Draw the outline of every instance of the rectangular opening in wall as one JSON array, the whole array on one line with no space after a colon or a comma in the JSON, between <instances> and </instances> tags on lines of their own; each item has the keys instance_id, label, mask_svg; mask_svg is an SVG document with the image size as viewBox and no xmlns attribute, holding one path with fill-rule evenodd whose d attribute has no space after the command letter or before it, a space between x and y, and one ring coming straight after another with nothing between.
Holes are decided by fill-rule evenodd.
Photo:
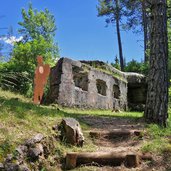
<instances>
[{"instance_id":1,"label":"rectangular opening in wall","mask_svg":"<svg viewBox=\"0 0 171 171\"><path fill-rule=\"evenodd\" d=\"M72 70L73 74L73 80L75 84L75 87L77 87L85 91L88 91L88 72L81 68L76 66L73 66Z\"/></svg>"},{"instance_id":2,"label":"rectangular opening in wall","mask_svg":"<svg viewBox=\"0 0 171 171\"><path fill-rule=\"evenodd\" d=\"M120 97L120 90L118 85L113 85L113 97L117 99L121 98Z\"/></svg>"},{"instance_id":3,"label":"rectangular opening in wall","mask_svg":"<svg viewBox=\"0 0 171 171\"><path fill-rule=\"evenodd\" d=\"M128 88L128 101L129 103L138 104L145 104L146 100L146 92L147 94L146 90L147 90L145 85L141 84L143 85L137 85L139 84L135 85L132 84L131 86L129 83Z\"/></svg>"},{"instance_id":4,"label":"rectangular opening in wall","mask_svg":"<svg viewBox=\"0 0 171 171\"><path fill-rule=\"evenodd\" d=\"M102 94L100 95L106 96L106 92L107 86L105 81L98 79L96 81L97 90L98 94Z\"/></svg>"}]
</instances>

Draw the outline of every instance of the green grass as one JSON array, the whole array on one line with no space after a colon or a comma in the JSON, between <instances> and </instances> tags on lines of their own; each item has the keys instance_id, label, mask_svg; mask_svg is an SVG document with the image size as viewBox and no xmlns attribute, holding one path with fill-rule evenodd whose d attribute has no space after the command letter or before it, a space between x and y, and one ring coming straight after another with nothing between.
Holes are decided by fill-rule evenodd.
<instances>
[{"instance_id":1,"label":"green grass","mask_svg":"<svg viewBox=\"0 0 171 171\"><path fill-rule=\"evenodd\" d=\"M93 116L106 117L104 116L109 117L120 117L125 118L123 117L128 118L139 118L143 116L143 113L141 112L121 112L115 113L110 110L84 110L83 108L83 110L75 108L76 109L72 108L66 108L62 109L63 111L74 115L74 114L83 115L89 115Z\"/></svg>"},{"instance_id":2,"label":"green grass","mask_svg":"<svg viewBox=\"0 0 171 171\"><path fill-rule=\"evenodd\" d=\"M124 77L123 79L123 76L122 76L118 73L106 68L107 66L107 64L103 65L99 65L95 63L92 63L92 65L90 65L91 66L95 69L99 71L103 72L112 76L119 79L120 80L126 83L127 83L127 81ZM89 64L83 64L83 65L85 69L85 71L89 71L90 67L89 67Z\"/></svg>"},{"instance_id":3,"label":"green grass","mask_svg":"<svg viewBox=\"0 0 171 171\"><path fill-rule=\"evenodd\" d=\"M167 152L171 154L171 116L171 86L169 89L169 108L168 112L169 114L169 118L167 122L167 126L166 128L162 128L159 126L155 124L153 124L147 125L147 134L148 140L146 140L142 148L142 151L147 152L153 152L159 154L161 154Z\"/></svg>"},{"instance_id":4,"label":"green grass","mask_svg":"<svg viewBox=\"0 0 171 171\"><path fill-rule=\"evenodd\" d=\"M117 78L122 81L126 83L127 83L127 80L120 75L116 73L109 70L104 69L103 67L97 66L96 65L95 69L105 73L111 75L116 78Z\"/></svg>"},{"instance_id":5,"label":"green grass","mask_svg":"<svg viewBox=\"0 0 171 171\"><path fill-rule=\"evenodd\" d=\"M52 127L53 126L61 122L62 117L72 117L77 119L80 123L84 133L86 139L85 144L83 148L73 147L63 144L59 142L56 142L56 154L60 157L64 156L66 152L73 151L96 151L97 147L93 143L91 139L90 139L86 130L90 129L89 125L81 119L80 120L81 116L95 116L98 118L102 118L106 117L110 118L114 117L117 118L127 118L135 120L141 118L143 115L143 113L137 112L125 112L115 113L109 110L84 110L73 108L62 108L56 105L44 106L39 106L32 104L31 98L30 100L20 95L16 94L6 91L0 90L0 162L8 153L12 153L16 146L24 142L24 140L29 138L33 136L38 133L41 133L46 136L53 134ZM167 151L171 153L171 138L169 139L171 136L171 118L168 119L168 128L162 128L154 124L147 125L146 131L146 135L144 140L144 144L142 148L142 152L154 152L160 154ZM171 108L168 113L171 114Z\"/></svg>"},{"instance_id":6,"label":"green grass","mask_svg":"<svg viewBox=\"0 0 171 171\"><path fill-rule=\"evenodd\" d=\"M2 161L5 156L10 153L14 150L16 146L22 143L27 139L33 136L38 133L42 133L46 136L51 135L53 132L51 127L61 122L62 117L72 117L77 119L80 123L84 132L90 127L84 121L80 119L80 116L85 116L89 115L99 117L99 118L104 117L119 117L130 118L134 119L142 117L142 113L135 112L131 112L114 113L108 110L86 110L66 108L61 108L57 105L45 106L38 106L33 104L31 100L24 97L23 96L6 91L0 90L0 109L1 107L0 114L0 161ZM88 133L84 133L86 140L84 148L80 148L63 145L59 142L56 144L58 151L58 155L64 155L68 151L95 151L97 148L93 143L88 137Z\"/></svg>"},{"instance_id":7,"label":"green grass","mask_svg":"<svg viewBox=\"0 0 171 171\"><path fill-rule=\"evenodd\" d=\"M161 154L166 151L171 152L171 119L170 116L167 122L167 127L165 128L163 128L155 124L153 124L147 125L147 130L146 128L147 134L147 139L144 144L142 148L142 151L145 152L153 152L159 154ZM169 107L169 117L171 114L171 110Z\"/></svg>"}]
</instances>

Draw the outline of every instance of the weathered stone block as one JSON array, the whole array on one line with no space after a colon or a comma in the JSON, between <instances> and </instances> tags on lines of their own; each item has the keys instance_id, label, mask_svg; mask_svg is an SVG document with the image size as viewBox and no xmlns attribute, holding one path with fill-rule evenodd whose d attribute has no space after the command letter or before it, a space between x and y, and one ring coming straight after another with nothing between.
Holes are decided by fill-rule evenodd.
<instances>
[{"instance_id":1,"label":"weathered stone block","mask_svg":"<svg viewBox=\"0 0 171 171\"><path fill-rule=\"evenodd\" d=\"M59 129L61 132L61 138L64 142L65 141L70 144L80 146L82 147L84 142L84 138L79 122L72 118L64 118L61 123L59 127Z\"/></svg>"}]
</instances>

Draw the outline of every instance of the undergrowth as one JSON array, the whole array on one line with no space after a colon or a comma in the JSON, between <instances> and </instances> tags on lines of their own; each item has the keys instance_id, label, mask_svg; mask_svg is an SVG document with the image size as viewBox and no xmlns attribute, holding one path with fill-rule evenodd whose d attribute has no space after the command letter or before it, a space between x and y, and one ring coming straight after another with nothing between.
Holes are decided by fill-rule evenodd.
<instances>
[{"instance_id":1,"label":"undergrowth","mask_svg":"<svg viewBox=\"0 0 171 171\"><path fill-rule=\"evenodd\" d=\"M167 121L167 127L165 128L163 128L155 124L153 124L147 125L147 134L148 140L146 141L145 142L142 148L142 151L145 152L153 152L159 154L166 153L166 152L171 154L171 116L171 88L169 88L169 107L168 111L169 117Z\"/></svg>"}]
</instances>

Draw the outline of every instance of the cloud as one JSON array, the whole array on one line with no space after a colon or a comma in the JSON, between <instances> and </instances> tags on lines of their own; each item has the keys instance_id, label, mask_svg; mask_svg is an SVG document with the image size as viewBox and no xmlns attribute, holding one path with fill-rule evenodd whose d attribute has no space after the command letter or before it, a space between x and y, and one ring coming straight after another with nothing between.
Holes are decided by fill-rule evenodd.
<instances>
[{"instance_id":1,"label":"cloud","mask_svg":"<svg viewBox=\"0 0 171 171\"><path fill-rule=\"evenodd\" d=\"M22 40L24 38L21 36L18 38L14 37L16 36L12 36L10 37L4 37L0 38L0 40L4 41L4 42L13 46L15 42L18 42Z\"/></svg>"}]
</instances>

